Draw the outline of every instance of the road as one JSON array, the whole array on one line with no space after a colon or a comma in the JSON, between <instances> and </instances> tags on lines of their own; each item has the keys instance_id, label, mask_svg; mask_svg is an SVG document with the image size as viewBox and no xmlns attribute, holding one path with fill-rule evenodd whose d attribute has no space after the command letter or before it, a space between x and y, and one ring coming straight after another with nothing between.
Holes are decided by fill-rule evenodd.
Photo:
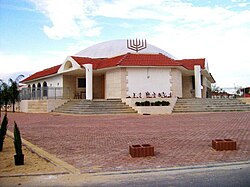
<instances>
[{"instance_id":1,"label":"road","mask_svg":"<svg viewBox=\"0 0 250 187\"><path fill-rule=\"evenodd\" d=\"M217 167L208 168L190 169L168 171L154 172L134 174L114 177L113 179L104 183L99 183L86 185L90 187L95 186L103 186L101 187L108 186L110 187L115 186L129 186L133 187L138 186L143 187L162 186L177 186L208 187L218 186L221 187L250 187L250 163L245 165L240 165Z\"/></svg>"},{"instance_id":2,"label":"road","mask_svg":"<svg viewBox=\"0 0 250 187\"><path fill-rule=\"evenodd\" d=\"M103 187L114 187L118 186L135 187L170 186L183 187L181 186L204 187L216 186L223 187L250 187L250 162L246 162L244 163L234 163L223 165L211 165L192 167L168 168L164 169L133 171L105 173L100 173L68 175L53 175L16 177L0 178L0 186L79 186L96 187L94 186Z\"/></svg>"}]
</instances>

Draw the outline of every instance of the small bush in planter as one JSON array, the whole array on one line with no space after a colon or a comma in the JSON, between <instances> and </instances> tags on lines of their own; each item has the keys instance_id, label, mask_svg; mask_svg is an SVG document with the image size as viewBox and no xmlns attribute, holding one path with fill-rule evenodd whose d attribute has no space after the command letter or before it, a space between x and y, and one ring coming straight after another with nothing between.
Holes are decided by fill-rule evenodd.
<instances>
[{"instance_id":1,"label":"small bush in planter","mask_svg":"<svg viewBox=\"0 0 250 187\"><path fill-rule=\"evenodd\" d=\"M145 102L141 102L141 104L140 102L141 106L145 106Z\"/></svg>"},{"instance_id":2,"label":"small bush in planter","mask_svg":"<svg viewBox=\"0 0 250 187\"><path fill-rule=\"evenodd\" d=\"M15 161L15 165L24 165L24 156L22 152L22 142L20 132L18 127L17 126L16 122L14 122L14 143L16 155L15 153L14 157Z\"/></svg>"},{"instance_id":3,"label":"small bush in planter","mask_svg":"<svg viewBox=\"0 0 250 187\"><path fill-rule=\"evenodd\" d=\"M170 104L170 102L168 101L162 101L162 106L169 106Z\"/></svg>"},{"instance_id":4,"label":"small bush in planter","mask_svg":"<svg viewBox=\"0 0 250 187\"><path fill-rule=\"evenodd\" d=\"M3 149L3 145L5 137L7 130L8 121L7 114L5 114L3 120L1 124L0 133L0 151L1 153Z\"/></svg>"},{"instance_id":5,"label":"small bush in planter","mask_svg":"<svg viewBox=\"0 0 250 187\"><path fill-rule=\"evenodd\" d=\"M150 102L148 101L146 101L144 102L145 106L150 106Z\"/></svg>"},{"instance_id":6,"label":"small bush in planter","mask_svg":"<svg viewBox=\"0 0 250 187\"><path fill-rule=\"evenodd\" d=\"M135 102L136 107L137 106L141 106L141 102Z\"/></svg>"},{"instance_id":7,"label":"small bush in planter","mask_svg":"<svg viewBox=\"0 0 250 187\"><path fill-rule=\"evenodd\" d=\"M155 106L160 106L161 105L161 101L156 101L155 104Z\"/></svg>"},{"instance_id":8,"label":"small bush in planter","mask_svg":"<svg viewBox=\"0 0 250 187\"><path fill-rule=\"evenodd\" d=\"M155 106L155 102L151 102L151 106Z\"/></svg>"}]
</instances>

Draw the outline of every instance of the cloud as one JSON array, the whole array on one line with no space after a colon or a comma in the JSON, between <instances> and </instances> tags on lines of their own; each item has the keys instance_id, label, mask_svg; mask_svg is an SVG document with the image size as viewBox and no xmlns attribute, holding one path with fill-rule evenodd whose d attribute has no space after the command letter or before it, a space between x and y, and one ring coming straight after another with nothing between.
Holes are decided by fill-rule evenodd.
<instances>
[{"instance_id":1,"label":"cloud","mask_svg":"<svg viewBox=\"0 0 250 187\"><path fill-rule=\"evenodd\" d=\"M95 7L92 1L73 0L65 0L61 1L55 0L42 0L44 1L29 0L34 3L38 11L45 15L51 22L51 26L46 25L42 28L47 36L52 39L60 39L70 37L76 38L83 35L88 36L99 36L101 31L101 27L97 25L96 20L89 18L89 14Z\"/></svg>"},{"instance_id":2,"label":"cloud","mask_svg":"<svg viewBox=\"0 0 250 187\"><path fill-rule=\"evenodd\" d=\"M52 66L57 65L62 63L66 57L66 54L62 55L62 51L60 55L56 54L45 55L35 56L32 57L27 55L9 54L4 53L0 51L0 62L4 62L5 63L3 68L0 68L0 76L3 76L7 74L12 74L16 72L33 72L41 70Z\"/></svg>"},{"instance_id":3,"label":"cloud","mask_svg":"<svg viewBox=\"0 0 250 187\"><path fill-rule=\"evenodd\" d=\"M155 32L158 32L158 34L151 37L153 43L158 46L164 49L170 53L178 58L207 58L209 64L210 70L219 85L230 87L235 83L242 84L246 86L250 84L249 79L249 74L250 64L248 48L250 42L249 29L240 27L238 28L233 28L225 30L225 27L220 28L219 26L215 25L211 27L207 28L198 27L194 26L193 30L186 28L177 28L170 24L166 24L158 27Z\"/></svg>"},{"instance_id":4,"label":"cloud","mask_svg":"<svg viewBox=\"0 0 250 187\"><path fill-rule=\"evenodd\" d=\"M111 1L101 0L67 0L61 1L49 0L39 1L31 0L36 6L38 11L42 13L48 17L52 25L44 25L44 31L50 38L59 39L70 37L77 38L83 36L90 37L101 35L102 30L110 28L102 24L101 20L109 19L111 23L114 18L119 26L127 30L131 29L129 35L147 37L149 42L165 50L178 58L208 58L210 69L219 85L223 85L227 86L234 83L231 79L237 81L241 80L242 84L250 84L247 77L247 69L250 69L248 53L250 38L250 11L242 9L231 9L232 6L243 7L248 6L246 0L231 0L227 6L223 6L210 3L206 6L192 4L192 1L172 0L146 0L142 1L128 0L115 0ZM140 31L140 26L138 20L142 22L146 25L151 25L146 31L144 25ZM81 43L77 42L76 47L72 44L70 49L81 49ZM121 34L122 37L127 37L126 32ZM92 40L99 40L96 37Z\"/></svg>"}]
</instances>

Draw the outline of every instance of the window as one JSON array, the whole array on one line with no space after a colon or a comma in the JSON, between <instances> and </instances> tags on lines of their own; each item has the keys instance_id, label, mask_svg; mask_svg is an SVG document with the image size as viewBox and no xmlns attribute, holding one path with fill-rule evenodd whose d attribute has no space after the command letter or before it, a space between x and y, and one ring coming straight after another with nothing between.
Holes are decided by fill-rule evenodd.
<instances>
[{"instance_id":1,"label":"window","mask_svg":"<svg viewBox=\"0 0 250 187\"><path fill-rule=\"evenodd\" d=\"M67 61L64 66L64 70L67 70L73 67L71 62L69 61Z\"/></svg>"},{"instance_id":2,"label":"window","mask_svg":"<svg viewBox=\"0 0 250 187\"><path fill-rule=\"evenodd\" d=\"M43 82L43 96L46 97L48 96L48 93L47 82Z\"/></svg>"},{"instance_id":3,"label":"window","mask_svg":"<svg viewBox=\"0 0 250 187\"><path fill-rule=\"evenodd\" d=\"M78 78L78 88L86 88L86 78Z\"/></svg>"}]
</instances>

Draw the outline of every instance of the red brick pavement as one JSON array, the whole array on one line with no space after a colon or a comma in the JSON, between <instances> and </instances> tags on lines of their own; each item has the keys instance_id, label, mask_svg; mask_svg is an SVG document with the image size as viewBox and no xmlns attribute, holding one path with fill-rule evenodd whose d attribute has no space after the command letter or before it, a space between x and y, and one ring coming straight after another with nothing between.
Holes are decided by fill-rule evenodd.
<instances>
[{"instance_id":1,"label":"red brick pavement","mask_svg":"<svg viewBox=\"0 0 250 187\"><path fill-rule=\"evenodd\" d=\"M205 164L224 162L241 161L250 160L250 112L235 112L231 113L218 113L182 114L146 116L140 115L109 115L87 116L81 116L50 114L40 114L8 113L10 124L8 129L13 130L13 120L15 120L19 126L23 137L34 144L53 154L78 168L83 172L113 171L119 170L153 168ZM143 158L131 158L128 153L128 147L132 144L141 144L148 143L155 146L156 156ZM237 141L238 150L234 151L216 151L211 148L211 141L218 138L230 138Z\"/></svg>"}]
</instances>

